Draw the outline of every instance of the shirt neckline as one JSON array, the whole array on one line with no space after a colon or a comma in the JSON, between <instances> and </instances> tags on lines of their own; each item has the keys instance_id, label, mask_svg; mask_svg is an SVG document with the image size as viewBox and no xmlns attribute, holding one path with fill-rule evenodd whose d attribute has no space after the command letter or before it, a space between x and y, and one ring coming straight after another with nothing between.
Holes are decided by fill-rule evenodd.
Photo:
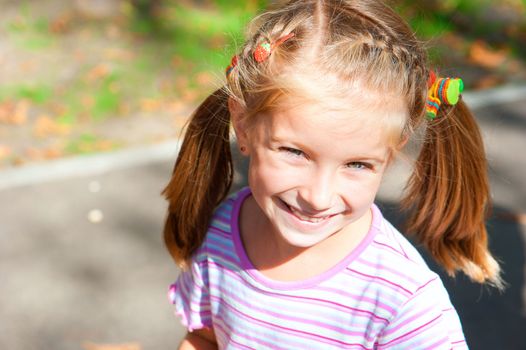
<instances>
[{"instance_id":1,"label":"shirt neckline","mask_svg":"<svg viewBox=\"0 0 526 350\"><path fill-rule=\"evenodd\" d=\"M241 268L253 279L258 283L263 285L272 289L285 290L291 290L307 288L317 285L322 282L329 279L347 267L354 260L359 256L372 241L378 231L379 224L382 217L381 213L375 204L372 205L372 221L368 232L362 241L344 258L338 263L326 271L316 276L307 279L295 281L282 281L274 280L262 274L252 263L249 259L242 241L239 228L240 212L243 203L251 193L249 186L239 190L232 208L231 223L232 234L236 252L240 261Z\"/></svg>"}]
</instances>

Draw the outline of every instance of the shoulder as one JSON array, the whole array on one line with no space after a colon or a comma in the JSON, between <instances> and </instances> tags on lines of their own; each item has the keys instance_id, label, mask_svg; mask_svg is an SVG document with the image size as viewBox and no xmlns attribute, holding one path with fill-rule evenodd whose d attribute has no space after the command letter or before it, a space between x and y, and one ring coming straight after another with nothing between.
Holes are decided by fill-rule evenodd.
<instances>
[{"instance_id":1,"label":"shoulder","mask_svg":"<svg viewBox=\"0 0 526 350\"><path fill-rule=\"evenodd\" d=\"M233 193L226 198L215 210L211 220L204 240L202 245L197 251L194 260L201 261L208 260L212 257L231 260L236 258L235 247L236 236L238 235L238 219L239 209L243 201L250 193L249 188L243 188L238 191Z\"/></svg>"},{"instance_id":2,"label":"shoulder","mask_svg":"<svg viewBox=\"0 0 526 350\"><path fill-rule=\"evenodd\" d=\"M441 341L448 345L450 340L465 344L459 319L439 276L429 268L416 248L390 223L383 217L376 207L379 220L373 220L377 232L365 252L358 260L355 268L360 272L368 275L375 279L375 294L377 299L390 306L389 322L382 334L382 338L379 344L383 346L393 346L409 341L414 337L426 342Z\"/></svg>"},{"instance_id":3,"label":"shoulder","mask_svg":"<svg viewBox=\"0 0 526 350\"><path fill-rule=\"evenodd\" d=\"M372 276L388 289L391 288L404 296L403 299L408 298L419 290L423 286L434 280L439 280L438 274L431 271L418 251L393 225L384 218L378 208L374 207L373 225L372 229L376 230L374 237L364 252L357 261L355 267L365 274Z\"/></svg>"}]
</instances>

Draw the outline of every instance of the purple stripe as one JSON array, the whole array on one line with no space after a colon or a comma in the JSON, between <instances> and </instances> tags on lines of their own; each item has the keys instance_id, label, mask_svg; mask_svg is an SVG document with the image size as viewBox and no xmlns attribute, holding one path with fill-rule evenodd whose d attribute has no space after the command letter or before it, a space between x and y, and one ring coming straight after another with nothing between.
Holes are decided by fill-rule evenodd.
<instances>
[{"instance_id":1,"label":"purple stripe","mask_svg":"<svg viewBox=\"0 0 526 350\"><path fill-rule=\"evenodd\" d=\"M380 347L384 347L388 345L393 345L400 342L405 338L408 336L420 331L421 330L427 327L438 320L441 316L441 314L433 319L417 328L410 331L388 342L383 344L379 344Z\"/></svg>"},{"instance_id":2,"label":"purple stripe","mask_svg":"<svg viewBox=\"0 0 526 350\"><path fill-rule=\"evenodd\" d=\"M228 249L220 249L213 247L209 247L208 251L209 255L208 258L212 258L216 257L224 260L225 261L229 262L237 266L240 264L238 264L237 255L236 256L235 253ZM200 264L205 263L209 263L210 261L206 262L205 260L205 262L201 262Z\"/></svg>"},{"instance_id":3,"label":"purple stripe","mask_svg":"<svg viewBox=\"0 0 526 350\"><path fill-rule=\"evenodd\" d=\"M418 288L415 292L415 294L419 292L433 282L437 281L439 277L435 277L435 278L430 280L423 285Z\"/></svg>"},{"instance_id":4,"label":"purple stripe","mask_svg":"<svg viewBox=\"0 0 526 350\"><path fill-rule=\"evenodd\" d=\"M374 240L373 243L381 246L387 248L392 251L407 258L407 254L406 256L405 252L403 253L396 249L392 246L378 241L379 240Z\"/></svg>"},{"instance_id":5,"label":"purple stripe","mask_svg":"<svg viewBox=\"0 0 526 350\"><path fill-rule=\"evenodd\" d=\"M272 311L269 310L270 305L266 304L264 308L257 307L255 304L240 298L233 294L228 291L223 291L218 285L217 287L223 294L228 294L230 300L234 300L238 304L244 306L245 308L260 312L262 317L267 316L271 316L283 320L297 322L302 323L308 325L312 325L335 332L348 335L366 337L368 341L372 341L374 337L368 334L363 332L353 331L346 329L342 327L332 326L326 322L310 320L310 319L288 315L283 314L284 310L280 310L281 313ZM367 312L362 311L363 313Z\"/></svg>"},{"instance_id":6,"label":"purple stripe","mask_svg":"<svg viewBox=\"0 0 526 350\"><path fill-rule=\"evenodd\" d=\"M350 268L347 268L347 270L359 275L366 277L372 280L380 280L392 286L394 286L404 291L408 294L411 295L412 293L408 290L400 285L381 277L376 276L372 276L355 270Z\"/></svg>"},{"instance_id":7,"label":"purple stripe","mask_svg":"<svg viewBox=\"0 0 526 350\"><path fill-rule=\"evenodd\" d=\"M293 300L308 301L325 304L328 304L340 309L347 310L355 311L359 313L365 314L373 318L383 321L384 323L388 323L388 319L377 315L371 311L358 309L339 303L325 299L314 298L310 297L275 293L277 292L268 292L263 290L259 290L256 292L267 295L271 297L280 299L285 301L293 299ZM230 275L233 278L241 282L243 281L241 276L238 274L226 269L221 265L211 261L207 263L209 268L213 267L217 268L218 272ZM209 281L211 289L215 288L219 288L219 285L212 285L213 281ZM212 275L212 269L210 269L209 275Z\"/></svg>"},{"instance_id":8,"label":"purple stripe","mask_svg":"<svg viewBox=\"0 0 526 350\"><path fill-rule=\"evenodd\" d=\"M425 348L428 349L432 350L437 348L439 346L437 345L448 344L452 344L448 341L450 340L446 337L441 339L440 339Z\"/></svg>"},{"instance_id":9,"label":"purple stripe","mask_svg":"<svg viewBox=\"0 0 526 350\"><path fill-rule=\"evenodd\" d=\"M258 290L258 294L259 293L265 294L275 298L281 299L285 301L293 299L294 300L299 300L299 302L308 301L315 302L318 304L328 304L340 309L354 311L358 313L364 314L376 319L383 321L384 323L388 323L388 319L377 315L369 310L363 310L351 307L343 304L328 300L303 296L290 295L284 294L272 293L261 290ZM227 273L232 277L236 279L240 280L240 276L230 271L226 270L219 270L223 273ZM215 288L219 289L221 287L218 285L214 285L212 281L210 281L210 287L211 289ZM222 266L213 262L209 262L209 267L213 266L217 266L221 268ZM228 295L232 293L227 293Z\"/></svg>"},{"instance_id":10,"label":"purple stripe","mask_svg":"<svg viewBox=\"0 0 526 350\"><path fill-rule=\"evenodd\" d=\"M232 238L231 233L223 230L216 226L213 226L213 225L209 227L208 231L210 231L220 236L226 240L231 240Z\"/></svg>"},{"instance_id":11,"label":"purple stripe","mask_svg":"<svg viewBox=\"0 0 526 350\"><path fill-rule=\"evenodd\" d=\"M389 272L415 285L419 285L421 283L420 282L403 273L402 273L398 270L392 268L388 266L378 263L373 263L366 260L362 258L362 259L359 260L360 263L366 266L373 268L382 272L385 271Z\"/></svg>"},{"instance_id":12,"label":"purple stripe","mask_svg":"<svg viewBox=\"0 0 526 350\"><path fill-rule=\"evenodd\" d=\"M333 294L342 295L351 299L352 300L356 300L362 302L368 302L371 306L378 307L391 314L395 313L397 310L389 305L386 304L377 299L368 297L363 294L354 294L340 289L325 287L327 288L319 287L314 290Z\"/></svg>"},{"instance_id":13,"label":"purple stripe","mask_svg":"<svg viewBox=\"0 0 526 350\"><path fill-rule=\"evenodd\" d=\"M420 318L422 316L428 313L432 307L425 309L420 311L420 312L405 320L396 326L392 328L390 328L386 331L382 333L384 337L394 333L400 329Z\"/></svg>"},{"instance_id":14,"label":"purple stripe","mask_svg":"<svg viewBox=\"0 0 526 350\"><path fill-rule=\"evenodd\" d=\"M266 347L270 349L278 349L276 343L272 341L272 343L256 337L245 334L238 333L234 333L237 337L245 339L257 343ZM232 329L228 325L224 324L223 326L224 320L219 318L214 324L214 328L221 331L223 333L216 332L216 334L220 334L230 339L230 334L233 334ZM228 333L225 328L225 327L228 327ZM278 348L281 349L283 348Z\"/></svg>"},{"instance_id":15,"label":"purple stripe","mask_svg":"<svg viewBox=\"0 0 526 350\"><path fill-rule=\"evenodd\" d=\"M257 319L233 307L222 299L211 296L211 299L217 299L216 301L221 304L228 308L233 312L240 316L259 324L267 326L271 328L277 329L298 335L308 337L311 339L315 339L321 342L328 343L334 343L347 346L359 346L366 350L367 348L361 344L344 342L340 340L327 337L322 335L295 329L278 325L259 319Z\"/></svg>"},{"instance_id":16,"label":"purple stripe","mask_svg":"<svg viewBox=\"0 0 526 350\"><path fill-rule=\"evenodd\" d=\"M466 342L464 338L463 340L455 341L452 342L453 345L465 344Z\"/></svg>"}]
</instances>

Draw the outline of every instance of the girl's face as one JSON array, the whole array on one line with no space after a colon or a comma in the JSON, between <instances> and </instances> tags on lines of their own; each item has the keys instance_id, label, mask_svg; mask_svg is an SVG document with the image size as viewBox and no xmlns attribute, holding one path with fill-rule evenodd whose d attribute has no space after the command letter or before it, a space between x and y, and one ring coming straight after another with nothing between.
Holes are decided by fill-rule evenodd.
<instances>
[{"instance_id":1,"label":"girl's face","mask_svg":"<svg viewBox=\"0 0 526 350\"><path fill-rule=\"evenodd\" d=\"M330 110L314 104L285 104L277 111L255 117L256 121L246 128L238 123L234 123L239 144L250 158L249 173L249 183L254 198L271 225L267 228L285 244L295 247L310 247L341 231L352 232L353 224L357 224L369 211L381 182L382 177L391 155L391 148L380 116L396 114L398 118L405 116L405 109L385 105L366 108L358 98L348 100L349 109L341 110Z\"/></svg>"}]
</instances>

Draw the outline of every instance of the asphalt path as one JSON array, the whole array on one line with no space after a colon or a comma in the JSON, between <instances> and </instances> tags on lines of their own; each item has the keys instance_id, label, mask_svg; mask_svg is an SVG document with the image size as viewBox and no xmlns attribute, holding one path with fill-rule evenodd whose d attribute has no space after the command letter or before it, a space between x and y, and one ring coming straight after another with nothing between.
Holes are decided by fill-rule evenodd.
<instances>
[{"instance_id":1,"label":"asphalt path","mask_svg":"<svg viewBox=\"0 0 526 350\"><path fill-rule=\"evenodd\" d=\"M174 349L184 333L167 300L167 287L176 277L178 272L162 245L161 232L166 205L160 194L170 175L177 148L176 141L167 144L32 165L0 172L0 349L20 350L47 349L99 349L102 344L123 345L112 349ZM502 263L508 287L504 293L471 283L465 277L449 278L430 262L441 274L462 320L469 345L473 349L526 350L526 154L526 90L522 87L512 87L468 96L483 130L490 166L494 213L488 221L491 248ZM395 208L401 187L408 174L408 164L397 162L386 179L377 200L387 216L397 225L402 220ZM236 180L237 188L245 183L243 165L239 165Z\"/></svg>"}]
</instances>

